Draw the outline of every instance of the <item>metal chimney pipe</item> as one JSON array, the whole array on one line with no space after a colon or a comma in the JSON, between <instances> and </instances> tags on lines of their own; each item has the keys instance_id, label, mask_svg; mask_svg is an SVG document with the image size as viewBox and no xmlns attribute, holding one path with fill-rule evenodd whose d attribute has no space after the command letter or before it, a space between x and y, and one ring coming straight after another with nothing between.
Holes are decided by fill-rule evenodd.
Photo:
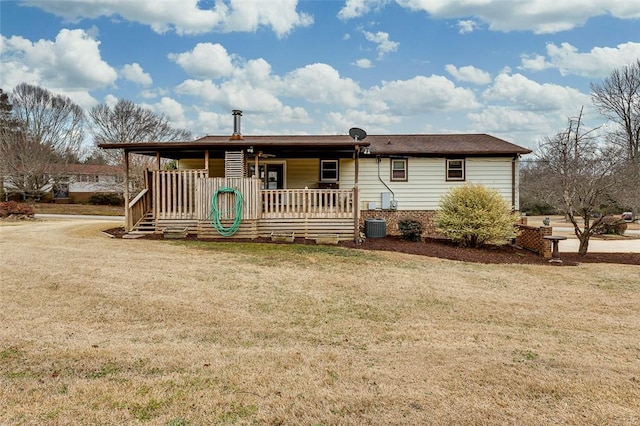
<instances>
[{"instance_id":1,"label":"metal chimney pipe","mask_svg":"<svg viewBox=\"0 0 640 426\"><path fill-rule=\"evenodd\" d=\"M233 110L232 112L234 119L234 128L233 133L230 138L230 140L242 140L241 125L241 121L242 111L240 110Z\"/></svg>"}]
</instances>

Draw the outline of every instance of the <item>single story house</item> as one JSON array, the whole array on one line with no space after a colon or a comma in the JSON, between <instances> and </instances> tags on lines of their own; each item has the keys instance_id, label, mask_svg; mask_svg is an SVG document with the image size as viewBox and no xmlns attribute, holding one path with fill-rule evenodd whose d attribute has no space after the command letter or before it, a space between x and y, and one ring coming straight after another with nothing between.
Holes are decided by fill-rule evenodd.
<instances>
[{"instance_id":1,"label":"single story house","mask_svg":"<svg viewBox=\"0 0 640 426\"><path fill-rule=\"evenodd\" d=\"M86 203L93 195L101 194L124 195L125 171L122 167L110 165L76 164L52 164L47 167L46 173L37 180L44 183L40 192L44 195L39 198L43 201L50 201L62 203ZM8 180L3 181L5 197L9 199L13 198L19 201L22 197L17 192L16 187Z\"/></svg>"},{"instance_id":2,"label":"single story house","mask_svg":"<svg viewBox=\"0 0 640 426\"><path fill-rule=\"evenodd\" d=\"M143 229L158 233L169 227L181 227L202 237L230 237L253 238L285 233L308 238L333 234L339 239L359 238L361 229L368 219L385 219L388 233L396 233L398 219L411 218L422 221L428 233L434 231L433 218L441 197L452 187L467 183L482 184L498 190L515 210L519 209L518 170L520 157L532 151L487 134L461 134L367 135L359 129L352 129L348 135L243 136L240 132L241 111L234 110L234 133L230 136L206 136L190 142L124 143L100 144L102 149L124 149L126 160L132 153L157 157L157 170L148 170L145 178L146 188L125 205L126 230L132 233ZM161 159L176 159L177 170L160 170Z\"/></svg>"}]
</instances>

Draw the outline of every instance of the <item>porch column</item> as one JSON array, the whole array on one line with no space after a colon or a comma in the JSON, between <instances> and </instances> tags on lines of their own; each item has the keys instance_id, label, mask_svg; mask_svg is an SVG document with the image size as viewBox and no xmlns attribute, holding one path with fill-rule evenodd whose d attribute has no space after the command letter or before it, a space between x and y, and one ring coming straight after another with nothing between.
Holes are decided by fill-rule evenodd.
<instances>
[{"instance_id":1,"label":"porch column","mask_svg":"<svg viewBox=\"0 0 640 426\"><path fill-rule=\"evenodd\" d=\"M359 147L357 144L355 147L355 172L353 194L353 198L354 232L354 242L358 243L359 235L359 177Z\"/></svg>"},{"instance_id":2,"label":"porch column","mask_svg":"<svg viewBox=\"0 0 640 426\"><path fill-rule=\"evenodd\" d=\"M161 170L161 158L160 153L158 150L156 153L156 168L157 170Z\"/></svg>"},{"instance_id":3,"label":"porch column","mask_svg":"<svg viewBox=\"0 0 640 426\"><path fill-rule=\"evenodd\" d=\"M204 155L204 169L208 170L207 171L207 177L209 174L209 163L210 157L209 150L205 150Z\"/></svg>"},{"instance_id":4,"label":"porch column","mask_svg":"<svg viewBox=\"0 0 640 426\"><path fill-rule=\"evenodd\" d=\"M130 208L129 204L130 200L129 187L130 186L129 181L129 151L125 149L124 151L125 173L125 187L124 191L125 209L125 231L128 232L131 230L132 226L130 223Z\"/></svg>"}]
</instances>

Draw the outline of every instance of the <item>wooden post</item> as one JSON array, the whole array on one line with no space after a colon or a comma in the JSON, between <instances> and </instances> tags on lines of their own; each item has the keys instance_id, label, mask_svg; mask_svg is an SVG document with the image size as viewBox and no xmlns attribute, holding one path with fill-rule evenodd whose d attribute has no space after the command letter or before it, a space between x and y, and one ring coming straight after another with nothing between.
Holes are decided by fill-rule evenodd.
<instances>
[{"instance_id":1,"label":"wooden post","mask_svg":"<svg viewBox=\"0 0 640 426\"><path fill-rule=\"evenodd\" d=\"M156 153L156 163L157 170L161 170L161 158L160 153L158 150Z\"/></svg>"},{"instance_id":2,"label":"wooden post","mask_svg":"<svg viewBox=\"0 0 640 426\"><path fill-rule=\"evenodd\" d=\"M207 170L207 176L209 176L209 158L210 160L209 151L207 150L205 150L204 155L205 155L204 160L204 169Z\"/></svg>"},{"instance_id":3,"label":"wooden post","mask_svg":"<svg viewBox=\"0 0 640 426\"><path fill-rule=\"evenodd\" d=\"M124 191L125 207L125 231L127 232L131 231L132 224L130 224L130 218L131 216L129 204L130 200L129 189L129 151L125 149L124 153L125 157L125 187Z\"/></svg>"},{"instance_id":4,"label":"wooden post","mask_svg":"<svg viewBox=\"0 0 640 426\"><path fill-rule=\"evenodd\" d=\"M355 147L355 172L353 194L353 198L354 232L354 242L358 243L359 237L359 179L359 147L357 144Z\"/></svg>"}]
</instances>

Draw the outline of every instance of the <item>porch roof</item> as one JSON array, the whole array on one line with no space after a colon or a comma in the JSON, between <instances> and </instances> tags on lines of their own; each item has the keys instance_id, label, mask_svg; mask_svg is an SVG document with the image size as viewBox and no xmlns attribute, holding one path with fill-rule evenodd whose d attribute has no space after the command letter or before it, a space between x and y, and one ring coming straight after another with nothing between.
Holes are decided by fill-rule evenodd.
<instances>
[{"instance_id":1,"label":"porch roof","mask_svg":"<svg viewBox=\"0 0 640 426\"><path fill-rule=\"evenodd\" d=\"M104 149L124 149L128 152L153 156L157 154L163 157L176 159L185 158L200 158L206 150L213 155L223 155L224 151L245 149L252 147L257 152L263 152L289 158L302 157L320 157L330 155L344 157L351 157L356 147L369 147L370 155L427 156L441 156L474 155L482 156L497 155L518 155L531 153L531 150L487 134L397 134L393 135L368 135L365 140L356 141L347 135L301 135L245 136L241 139L233 140L226 136L207 136L188 142L111 143L98 145Z\"/></svg>"},{"instance_id":2,"label":"porch roof","mask_svg":"<svg viewBox=\"0 0 640 426\"><path fill-rule=\"evenodd\" d=\"M154 156L158 153L165 158L179 159L190 158L201 158L206 150L214 156L217 154L224 155L224 151L245 149L252 147L257 152L261 151L283 157L316 157L329 155L352 157L356 146L362 147L370 145L368 141L356 141L349 136L311 136L307 135L293 136L286 136L245 136L241 139L234 140L226 136L206 136L191 142L158 142L136 143L114 143L100 144L99 147L105 149L123 149L132 153Z\"/></svg>"}]
</instances>

